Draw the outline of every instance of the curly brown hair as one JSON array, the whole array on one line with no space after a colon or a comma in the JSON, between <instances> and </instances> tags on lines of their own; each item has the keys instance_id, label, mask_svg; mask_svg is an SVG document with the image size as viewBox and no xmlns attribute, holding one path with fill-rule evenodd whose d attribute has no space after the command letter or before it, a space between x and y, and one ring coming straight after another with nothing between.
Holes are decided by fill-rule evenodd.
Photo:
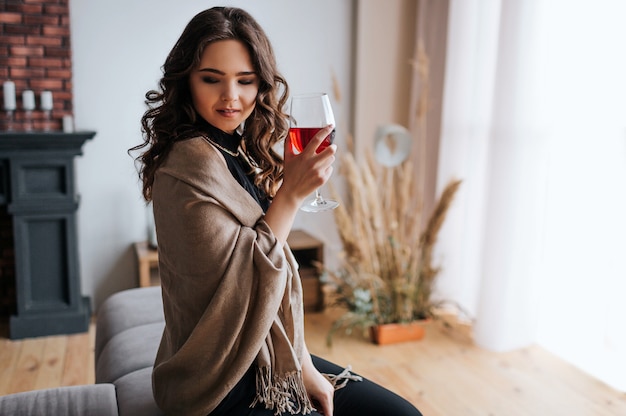
<instances>
[{"instance_id":1,"label":"curly brown hair","mask_svg":"<svg viewBox=\"0 0 626 416\"><path fill-rule=\"evenodd\" d=\"M135 160L139 165L139 176L143 185L142 194L146 201L152 200L152 187L156 170L165 159L174 142L199 135L196 121L199 116L193 106L189 84L189 74L199 63L204 49L212 42L232 39L240 41L247 47L255 70L260 82L254 110L246 121L243 139L246 151L258 165L260 169L254 182L267 193L270 198L275 195L283 175L283 162L281 156L273 150L274 145L287 135L288 127L288 116L282 111L289 93L288 84L278 71L273 49L264 31L251 15L239 8L223 7L214 7L199 13L192 18L169 54L163 66L163 75L159 82L160 91L150 90L145 94L147 109L141 120L144 142L131 148L129 152L145 149Z\"/></svg>"}]
</instances>

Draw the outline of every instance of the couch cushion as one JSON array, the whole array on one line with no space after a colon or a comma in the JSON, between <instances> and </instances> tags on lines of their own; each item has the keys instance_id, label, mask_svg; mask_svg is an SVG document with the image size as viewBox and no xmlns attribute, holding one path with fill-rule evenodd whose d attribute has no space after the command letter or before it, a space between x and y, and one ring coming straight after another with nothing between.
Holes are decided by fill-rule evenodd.
<instances>
[{"instance_id":1,"label":"couch cushion","mask_svg":"<svg viewBox=\"0 0 626 416\"><path fill-rule=\"evenodd\" d=\"M107 342L117 334L124 331L129 328L140 325L164 321L161 293L160 287L155 287L128 289L111 295L100 307L97 314L95 352L96 361L97 360Z\"/></svg>"},{"instance_id":2,"label":"couch cushion","mask_svg":"<svg viewBox=\"0 0 626 416\"><path fill-rule=\"evenodd\" d=\"M101 353L96 362L96 383L102 383L113 382L123 376L136 370L153 366L164 327L164 322L157 322L133 327L119 333L109 340L103 348Z\"/></svg>"},{"instance_id":3,"label":"couch cushion","mask_svg":"<svg viewBox=\"0 0 626 416\"><path fill-rule=\"evenodd\" d=\"M146 416L160 416L164 414L157 406L153 398L152 385L152 367L149 367L135 371L124 376L115 381L119 408L119 416L135 416L139 415Z\"/></svg>"},{"instance_id":4,"label":"couch cushion","mask_svg":"<svg viewBox=\"0 0 626 416\"><path fill-rule=\"evenodd\" d=\"M34 415L41 416L82 416L86 415L95 416L113 416L118 415L118 409L114 384L99 384L96 385L73 386L23 392L0 397L0 415L23 416L30 416Z\"/></svg>"}]
</instances>

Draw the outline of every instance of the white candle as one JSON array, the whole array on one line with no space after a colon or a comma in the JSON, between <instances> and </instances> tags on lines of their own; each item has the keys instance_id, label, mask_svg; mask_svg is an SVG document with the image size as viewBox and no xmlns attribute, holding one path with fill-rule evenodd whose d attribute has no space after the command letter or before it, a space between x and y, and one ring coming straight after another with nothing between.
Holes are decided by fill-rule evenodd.
<instances>
[{"instance_id":1,"label":"white candle","mask_svg":"<svg viewBox=\"0 0 626 416\"><path fill-rule=\"evenodd\" d=\"M29 111L31 111L35 109L35 101L34 92L31 90L25 90L22 95L23 105L24 110Z\"/></svg>"},{"instance_id":2,"label":"white candle","mask_svg":"<svg viewBox=\"0 0 626 416\"><path fill-rule=\"evenodd\" d=\"M53 99L52 92L50 91L43 91L41 94L41 109L44 111L51 111L53 108Z\"/></svg>"},{"instance_id":3,"label":"white candle","mask_svg":"<svg viewBox=\"0 0 626 416\"><path fill-rule=\"evenodd\" d=\"M7 111L12 111L16 109L16 103L15 86L14 82L10 81L5 81L3 85L4 101L4 109Z\"/></svg>"},{"instance_id":4,"label":"white candle","mask_svg":"<svg viewBox=\"0 0 626 416\"><path fill-rule=\"evenodd\" d=\"M63 132L67 133L71 133L74 132L74 126L73 117L70 115L64 115L62 119L63 131Z\"/></svg>"}]
</instances>

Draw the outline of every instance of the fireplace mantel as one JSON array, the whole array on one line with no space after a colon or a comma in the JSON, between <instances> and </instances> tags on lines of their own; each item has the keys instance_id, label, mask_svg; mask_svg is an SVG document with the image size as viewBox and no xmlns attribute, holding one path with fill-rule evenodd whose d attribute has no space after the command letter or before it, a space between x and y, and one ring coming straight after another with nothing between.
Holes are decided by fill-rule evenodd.
<instances>
[{"instance_id":1,"label":"fireplace mantel","mask_svg":"<svg viewBox=\"0 0 626 416\"><path fill-rule=\"evenodd\" d=\"M19 153L30 152L38 150L63 150L72 151L76 154L82 154L82 145L88 140L94 137L96 133L91 131L87 131L71 133L57 132L34 132L30 133L24 132L20 132L0 131L0 153Z\"/></svg>"},{"instance_id":2,"label":"fireplace mantel","mask_svg":"<svg viewBox=\"0 0 626 416\"><path fill-rule=\"evenodd\" d=\"M0 132L0 205L5 205L13 223L17 312L10 319L10 337L14 339L61 334L83 332L88 329L90 314L90 299L81 295L78 261L78 245L76 227L76 215L79 205L74 184L74 158L82 154L82 145L97 134L91 131L71 133L53 132Z\"/></svg>"}]
</instances>

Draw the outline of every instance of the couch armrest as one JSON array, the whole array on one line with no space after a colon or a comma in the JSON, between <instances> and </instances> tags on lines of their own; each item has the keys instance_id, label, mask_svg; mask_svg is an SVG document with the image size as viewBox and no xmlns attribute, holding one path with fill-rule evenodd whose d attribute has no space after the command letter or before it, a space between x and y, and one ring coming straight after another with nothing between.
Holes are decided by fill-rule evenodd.
<instances>
[{"instance_id":1,"label":"couch armrest","mask_svg":"<svg viewBox=\"0 0 626 416\"><path fill-rule=\"evenodd\" d=\"M119 413L120 416L163 416L164 414L157 406L153 397L152 388L152 367L141 369L128 374L120 378L114 382L116 387Z\"/></svg>"},{"instance_id":2,"label":"couch armrest","mask_svg":"<svg viewBox=\"0 0 626 416\"><path fill-rule=\"evenodd\" d=\"M31 391L3 396L0 396L0 415L23 416L37 415L42 416L56 416L60 415L75 416L118 416L118 410L115 387L112 383L63 387Z\"/></svg>"},{"instance_id":3,"label":"couch armrest","mask_svg":"<svg viewBox=\"0 0 626 416\"><path fill-rule=\"evenodd\" d=\"M111 295L100 307L97 313L95 355L96 363L99 358L102 351L109 340L119 333L136 326L153 323L164 322L163 307L160 286L128 289Z\"/></svg>"}]
</instances>

